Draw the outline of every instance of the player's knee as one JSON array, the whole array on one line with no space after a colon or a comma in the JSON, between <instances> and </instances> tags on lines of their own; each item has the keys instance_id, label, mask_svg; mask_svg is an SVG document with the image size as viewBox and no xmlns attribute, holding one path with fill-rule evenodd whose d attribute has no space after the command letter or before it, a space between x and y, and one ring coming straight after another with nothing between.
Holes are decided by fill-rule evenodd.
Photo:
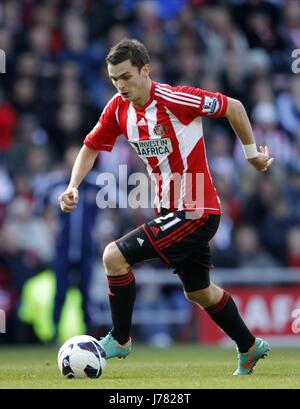
<instances>
[{"instance_id":1,"label":"player's knee","mask_svg":"<svg viewBox=\"0 0 300 409\"><path fill-rule=\"evenodd\" d=\"M207 288L191 292L185 292L185 295L186 299L199 305L205 308L206 307L210 305L211 305L212 299L212 295L211 288L209 287Z\"/></svg>"},{"instance_id":2,"label":"player's knee","mask_svg":"<svg viewBox=\"0 0 300 409\"><path fill-rule=\"evenodd\" d=\"M184 294L186 299L191 302L197 302L199 297L199 291L187 292L185 290Z\"/></svg>"},{"instance_id":3,"label":"player's knee","mask_svg":"<svg viewBox=\"0 0 300 409\"><path fill-rule=\"evenodd\" d=\"M117 246L116 246L115 242L111 242L104 248L103 259L104 265L107 266L113 263L118 257L118 255L116 249Z\"/></svg>"},{"instance_id":4,"label":"player's knee","mask_svg":"<svg viewBox=\"0 0 300 409\"><path fill-rule=\"evenodd\" d=\"M103 255L103 263L107 274L110 275L120 275L125 274L129 271L130 267L117 246L114 242L110 242L105 248Z\"/></svg>"},{"instance_id":5,"label":"player's knee","mask_svg":"<svg viewBox=\"0 0 300 409\"><path fill-rule=\"evenodd\" d=\"M185 295L188 300L193 302L199 305L204 308L206 308L216 304L220 301L223 295L223 289L217 286L213 283L211 282L209 286L207 288L192 292L186 292Z\"/></svg>"}]
</instances>

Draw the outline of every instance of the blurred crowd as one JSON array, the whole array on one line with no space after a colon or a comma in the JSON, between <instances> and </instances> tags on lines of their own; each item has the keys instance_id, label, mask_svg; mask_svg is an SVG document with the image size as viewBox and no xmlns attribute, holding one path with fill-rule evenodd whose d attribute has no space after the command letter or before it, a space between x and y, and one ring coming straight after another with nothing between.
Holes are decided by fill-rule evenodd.
<instances>
[{"instance_id":1,"label":"blurred crowd","mask_svg":"<svg viewBox=\"0 0 300 409\"><path fill-rule=\"evenodd\" d=\"M242 101L249 115L258 145L268 145L274 163L267 173L258 173L245 161L239 142L225 119L204 120L204 133L209 162L222 205L223 215L219 230L212 242L213 264L217 267L256 267L273 266L300 267L300 73L294 73L292 51L300 48L300 2L296 0L218 0L45 0L0 0L0 48L6 52L6 74L1 74L0 97L0 289L1 309L15 308L26 280L46 268L53 267L58 257L62 260L64 252L73 270L77 269L83 253L98 258L108 242L122 235L151 217L152 209L90 209L96 205L96 190L88 187L84 191L84 203L90 203L89 218L85 219L79 211L74 222L59 215L57 197L66 186L72 164L86 134L94 127L105 104L116 93L106 73L105 57L111 46L125 37L140 39L148 48L151 58L151 77L156 81L173 85L186 84L225 94ZM118 164L128 164L128 172L144 172L144 167L121 137L112 153L101 153L88 183L96 185L97 174L110 171L118 176ZM86 251L87 242L93 242L93 246ZM92 236L85 235L88 229Z\"/></svg>"}]
</instances>

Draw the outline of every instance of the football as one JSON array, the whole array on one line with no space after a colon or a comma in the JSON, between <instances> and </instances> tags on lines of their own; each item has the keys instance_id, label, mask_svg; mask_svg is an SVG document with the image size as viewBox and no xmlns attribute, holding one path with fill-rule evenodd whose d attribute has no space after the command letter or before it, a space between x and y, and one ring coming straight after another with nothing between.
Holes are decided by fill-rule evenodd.
<instances>
[{"instance_id":1,"label":"football","mask_svg":"<svg viewBox=\"0 0 300 409\"><path fill-rule=\"evenodd\" d=\"M62 375L68 378L99 378L102 374L106 366L106 355L104 350L95 338L87 335L70 337L61 347L58 353L58 366Z\"/></svg>"}]
</instances>

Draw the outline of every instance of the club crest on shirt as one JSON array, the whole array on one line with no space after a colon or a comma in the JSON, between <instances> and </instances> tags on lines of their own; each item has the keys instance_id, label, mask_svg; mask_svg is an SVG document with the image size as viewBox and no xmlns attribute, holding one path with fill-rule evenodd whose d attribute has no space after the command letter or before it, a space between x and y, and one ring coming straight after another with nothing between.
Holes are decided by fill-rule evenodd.
<instances>
[{"instance_id":1,"label":"club crest on shirt","mask_svg":"<svg viewBox=\"0 0 300 409\"><path fill-rule=\"evenodd\" d=\"M153 129L155 135L159 136L163 136L167 134L168 132L168 128L164 127L164 126L157 122Z\"/></svg>"}]
</instances>

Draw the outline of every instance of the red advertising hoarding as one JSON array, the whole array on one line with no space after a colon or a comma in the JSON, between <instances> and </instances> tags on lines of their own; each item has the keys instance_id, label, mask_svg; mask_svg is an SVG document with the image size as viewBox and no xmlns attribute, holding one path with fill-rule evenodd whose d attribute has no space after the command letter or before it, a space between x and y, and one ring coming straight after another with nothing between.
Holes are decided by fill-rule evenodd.
<instances>
[{"instance_id":1,"label":"red advertising hoarding","mask_svg":"<svg viewBox=\"0 0 300 409\"><path fill-rule=\"evenodd\" d=\"M226 289L233 297L237 305L242 316L250 330L257 336L261 336L273 342L273 344L283 345L300 346L300 285L295 286L270 288L254 287L234 287ZM230 341L229 337L214 323L205 311L197 309L196 313L197 319L197 326L198 340L202 343L211 344L216 343L221 344L225 344Z\"/></svg>"}]
</instances>

